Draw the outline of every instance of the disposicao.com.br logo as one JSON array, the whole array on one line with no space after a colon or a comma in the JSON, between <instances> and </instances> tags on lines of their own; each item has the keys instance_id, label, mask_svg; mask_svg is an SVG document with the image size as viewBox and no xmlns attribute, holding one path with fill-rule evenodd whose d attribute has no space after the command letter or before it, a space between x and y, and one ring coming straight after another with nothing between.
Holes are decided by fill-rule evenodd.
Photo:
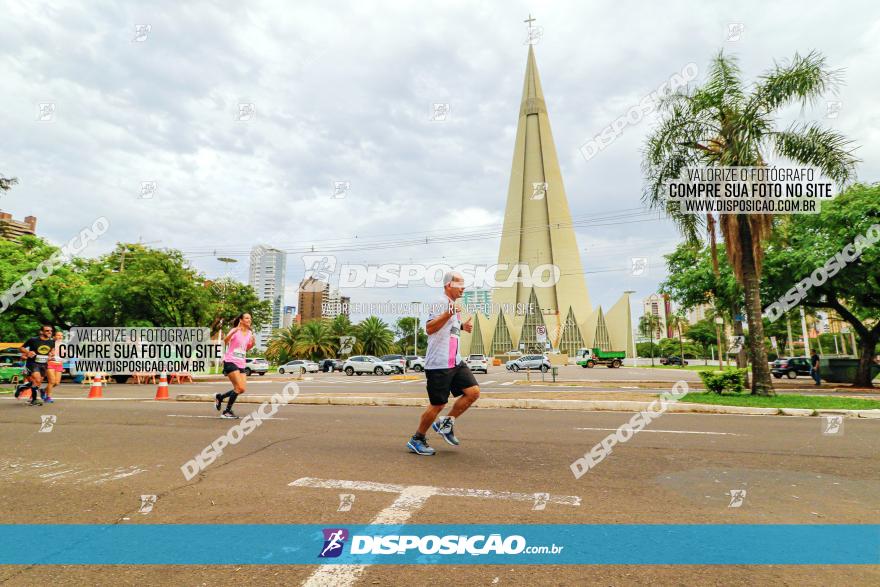
<instances>
[{"instance_id":1,"label":"disposicao.com.br logo","mask_svg":"<svg viewBox=\"0 0 880 587\"><path fill-rule=\"evenodd\" d=\"M528 546L525 538L520 535L511 535L504 537L498 534L481 535L399 535L351 535L350 555L405 555L412 552L424 555L470 555L474 556L487 555L560 554L565 546L554 545ZM323 529L323 545L318 558L337 557L342 553L345 541L349 536L348 530L341 528Z\"/></svg>"}]
</instances>

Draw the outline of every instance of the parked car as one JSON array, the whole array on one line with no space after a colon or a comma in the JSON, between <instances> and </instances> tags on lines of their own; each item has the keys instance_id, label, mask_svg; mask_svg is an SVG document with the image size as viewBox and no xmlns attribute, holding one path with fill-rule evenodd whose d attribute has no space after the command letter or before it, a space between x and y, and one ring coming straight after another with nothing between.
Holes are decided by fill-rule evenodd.
<instances>
[{"instance_id":1,"label":"parked car","mask_svg":"<svg viewBox=\"0 0 880 587\"><path fill-rule=\"evenodd\" d=\"M252 358L246 358L245 375L249 376L254 373L258 374L262 376L268 372L269 364L265 358L254 357Z\"/></svg>"},{"instance_id":2,"label":"parked car","mask_svg":"<svg viewBox=\"0 0 880 587\"><path fill-rule=\"evenodd\" d=\"M407 366L407 362L406 358L402 355L393 354L391 355L385 355L380 358L380 360L386 362L395 364L399 373L403 373Z\"/></svg>"},{"instance_id":3,"label":"parked car","mask_svg":"<svg viewBox=\"0 0 880 587\"><path fill-rule=\"evenodd\" d=\"M319 367L317 363L309 360L294 360L288 362L283 365L279 366L278 371L279 374L292 373L297 374L301 372L305 372L314 373L319 371Z\"/></svg>"},{"instance_id":4,"label":"parked car","mask_svg":"<svg viewBox=\"0 0 880 587\"><path fill-rule=\"evenodd\" d=\"M396 363L385 362L374 356L353 356L346 360L343 366L343 370L348 377L356 374L360 376L364 373L372 373L377 375L381 375L395 373L399 368Z\"/></svg>"},{"instance_id":5,"label":"parked car","mask_svg":"<svg viewBox=\"0 0 880 587\"><path fill-rule=\"evenodd\" d=\"M319 370L323 372L327 372L342 371L344 361L339 359L324 359L318 362Z\"/></svg>"},{"instance_id":6,"label":"parked car","mask_svg":"<svg viewBox=\"0 0 880 587\"><path fill-rule=\"evenodd\" d=\"M525 355L509 361L508 361L505 366L507 370L516 372L522 369L539 369L544 372L548 371L551 367L549 359L543 355Z\"/></svg>"},{"instance_id":7,"label":"parked car","mask_svg":"<svg viewBox=\"0 0 880 587\"><path fill-rule=\"evenodd\" d=\"M419 356L415 355L406 356L408 368L415 371L424 371L425 361L424 357Z\"/></svg>"},{"instance_id":8,"label":"parked car","mask_svg":"<svg viewBox=\"0 0 880 587\"><path fill-rule=\"evenodd\" d=\"M810 376L810 365L809 358L805 357L794 357L792 358L780 358L773 362L771 366L771 372L775 378L780 378L784 375L789 378L793 379L800 375Z\"/></svg>"},{"instance_id":9,"label":"parked car","mask_svg":"<svg viewBox=\"0 0 880 587\"><path fill-rule=\"evenodd\" d=\"M677 365L688 366L688 360L682 360L682 358L678 356L672 356L666 357L660 357L660 365Z\"/></svg>"},{"instance_id":10,"label":"parked car","mask_svg":"<svg viewBox=\"0 0 880 587\"><path fill-rule=\"evenodd\" d=\"M466 361L467 366L473 371L481 371L484 373L488 373L489 360L484 355L480 354L471 354Z\"/></svg>"}]
</instances>

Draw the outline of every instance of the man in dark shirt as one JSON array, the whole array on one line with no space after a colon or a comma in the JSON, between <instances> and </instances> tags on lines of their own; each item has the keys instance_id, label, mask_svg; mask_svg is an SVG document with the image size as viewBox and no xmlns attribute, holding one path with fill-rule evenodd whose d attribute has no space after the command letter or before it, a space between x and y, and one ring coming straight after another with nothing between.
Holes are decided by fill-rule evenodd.
<instances>
[{"instance_id":1,"label":"man in dark shirt","mask_svg":"<svg viewBox=\"0 0 880 587\"><path fill-rule=\"evenodd\" d=\"M821 385L820 368L820 358L817 352L814 350L810 358L811 375L813 378L817 386Z\"/></svg>"},{"instance_id":2,"label":"man in dark shirt","mask_svg":"<svg viewBox=\"0 0 880 587\"><path fill-rule=\"evenodd\" d=\"M25 369L27 376L27 382L16 389L15 394L16 399L26 389L31 388L31 398L30 405L42 405L41 392L41 384L46 378L47 365L50 355L54 353L54 344L52 340L54 328L48 325L43 325L40 330L39 336L28 339L20 349L22 356L25 360Z\"/></svg>"}]
</instances>

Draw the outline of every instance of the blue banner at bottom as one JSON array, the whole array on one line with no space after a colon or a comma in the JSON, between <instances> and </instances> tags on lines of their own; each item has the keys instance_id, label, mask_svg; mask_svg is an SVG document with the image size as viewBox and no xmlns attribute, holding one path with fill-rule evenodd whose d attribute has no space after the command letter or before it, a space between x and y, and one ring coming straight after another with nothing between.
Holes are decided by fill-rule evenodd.
<instances>
[{"instance_id":1,"label":"blue banner at bottom","mask_svg":"<svg viewBox=\"0 0 880 587\"><path fill-rule=\"evenodd\" d=\"M844 565L880 564L880 525L410 525L398 526L376 525L159 525L0 525L0 564L29 565L73 564L165 565L266 564L312 565L317 564L457 564L556 565L611 564L664 565Z\"/></svg>"}]
</instances>

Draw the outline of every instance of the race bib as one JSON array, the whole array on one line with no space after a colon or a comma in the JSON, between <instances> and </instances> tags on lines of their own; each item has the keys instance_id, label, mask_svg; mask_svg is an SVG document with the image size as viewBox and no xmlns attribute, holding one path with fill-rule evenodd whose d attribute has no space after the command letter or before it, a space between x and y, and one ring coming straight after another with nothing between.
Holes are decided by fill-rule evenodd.
<instances>
[{"instance_id":1,"label":"race bib","mask_svg":"<svg viewBox=\"0 0 880 587\"><path fill-rule=\"evenodd\" d=\"M459 326L453 325L450 330L450 336L456 338L460 338L460 328Z\"/></svg>"},{"instance_id":2,"label":"race bib","mask_svg":"<svg viewBox=\"0 0 880 587\"><path fill-rule=\"evenodd\" d=\"M44 355L37 355L33 360L37 363L46 363L48 359L48 356Z\"/></svg>"},{"instance_id":3,"label":"race bib","mask_svg":"<svg viewBox=\"0 0 880 587\"><path fill-rule=\"evenodd\" d=\"M233 357L240 359L244 359L246 355L246 352L242 350L236 350L232 352Z\"/></svg>"}]
</instances>

